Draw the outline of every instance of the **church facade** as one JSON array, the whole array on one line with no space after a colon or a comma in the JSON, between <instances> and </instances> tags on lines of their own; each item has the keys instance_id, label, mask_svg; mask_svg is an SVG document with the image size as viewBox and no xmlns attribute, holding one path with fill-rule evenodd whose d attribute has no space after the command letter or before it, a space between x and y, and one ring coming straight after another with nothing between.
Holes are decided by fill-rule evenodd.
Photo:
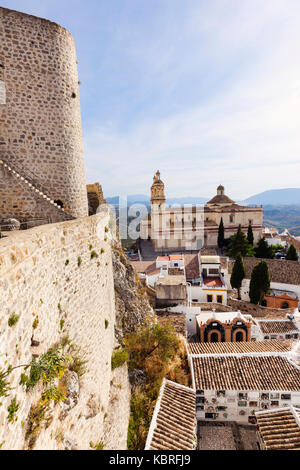
<instances>
[{"instance_id":1,"label":"church facade","mask_svg":"<svg viewBox=\"0 0 300 470\"><path fill-rule=\"evenodd\" d=\"M161 178L160 172L158 170L153 179L153 183L151 187L151 212L147 219L143 220L141 224L141 239L151 239L156 250L182 251L189 250L198 250L204 247L209 247L213 248L217 247L219 225L223 218L225 238L229 238L237 232L240 224L243 230L246 234L250 223L252 227L255 244L262 238L263 224L263 207L248 207L237 204L226 195L224 187L221 184L217 189L217 195L204 205L190 206L192 205L185 205L181 207L166 207L165 186Z\"/></svg>"}]
</instances>

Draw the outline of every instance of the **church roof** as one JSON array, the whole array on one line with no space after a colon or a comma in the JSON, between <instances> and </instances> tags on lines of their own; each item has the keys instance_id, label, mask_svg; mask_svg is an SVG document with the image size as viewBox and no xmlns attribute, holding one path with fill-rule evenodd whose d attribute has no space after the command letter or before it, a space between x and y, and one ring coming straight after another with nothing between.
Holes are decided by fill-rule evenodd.
<instances>
[{"instance_id":1,"label":"church roof","mask_svg":"<svg viewBox=\"0 0 300 470\"><path fill-rule=\"evenodd\" d=\"M227 196L223 194L224 195L217 195L209 201L208 202L207 204L226 204L230 205L236 203Z\"/></svg>"}]
</instances>

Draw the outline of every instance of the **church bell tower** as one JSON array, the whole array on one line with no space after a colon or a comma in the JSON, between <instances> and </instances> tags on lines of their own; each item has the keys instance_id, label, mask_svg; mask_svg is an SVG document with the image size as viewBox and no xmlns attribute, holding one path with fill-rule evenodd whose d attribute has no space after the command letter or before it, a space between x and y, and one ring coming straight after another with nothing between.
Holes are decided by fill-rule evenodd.
<instances>
[{"instance_id":1,"label":"church bell tower","mask_svg":"<svg viewBox=\"0 0 300 470\"><path fill-rule=\"evenodd\" d=\"M151 187L151 204L152 208L154 206L160 209L162 209L165 205L166 200L165 195L164 188L164 184L161 179L159 170L158 170L155 175L153 179L153 184Z\"/></svg>"}]
</instances>

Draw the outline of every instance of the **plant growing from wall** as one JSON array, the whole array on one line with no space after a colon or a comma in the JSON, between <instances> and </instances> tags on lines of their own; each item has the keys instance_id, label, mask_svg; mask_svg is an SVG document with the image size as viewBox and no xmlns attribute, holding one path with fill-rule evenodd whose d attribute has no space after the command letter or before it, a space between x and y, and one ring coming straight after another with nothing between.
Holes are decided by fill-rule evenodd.
<instances>
[{"instance_id":1,"label":"plant growing from wall","mask_svg":"<svg viewBox=\"0 0 300 470\"><path fill-rule=\"evenodd\" d=\"M107 329L109 325L109 323L107 319L105 319L105 329Z\"/></svg>"},{"instance_id":2,"label":"plant growing from wall","mask_svg":"<svg viewBox=\"0 0 300 470\"><path fill-rule=\"evenodd\" d=\"M105 449L105 443L103 441L99 441L99 442L95 444L92 442L90 442L90 447L95 450L97 451L101 451Z\"/></svg>"},{"instance_id":3,"label":"plant growing from wall","mask_svg":"<svg viewBox=\"0 0 300 470\"><path fill-rule=\"evenodd\" d=\"M43 385L51 387L55 379L59 379L63 376L67 369L67 363L72 359L65 355L61 345L56 345L48 350L47 352L40 357L37 362L35 358L29 365L25 366L25 371L30 369L29 374L30 375L22 374L20 384L25 386L27 391L33 389L41 380Z\"/></svg>"},{"instance_id":4,"label":"plant growing from wall","mask_svg":"<svg viewBox=\"0 0 300 470\"><path fill-rule=\"evenodd\" d=\"M91 259L93 259L98 258L98 254L93 250L91 253Z\"/></svg>"},{"instance_id":5,"label":"plant growing from wall","mask_svg":"<svg viewBox=\"0 0 300 470\"><path fill-rule=\"evenodd\" d=\"M77 261L78 267L80 267L82 263L82 258L80 257L79 256Z\"/></svg>"},{"instance_id":6,"label":"plant growing from wall","mask_svg":"<svg viewBox=\"0 0 300 470\"><path fill-rule=\"evenodd\" d=\"M39 323L39 319L37 315L34 321L32 326L34 330L38 328Z\"/></svg>"},{"instance_id":7,"label":"plant growing from wall","mask_svg":"<svg viewBox=\"0 0 300 470\"><path fill-rule=\"evenodd\" d=\"M143 327L136 332L129 334L125 339L125 346L130 355L129 369L138 369L144 372L144 382L137 387L132 394L131 401L131 412L128 431L127 446L129 450L140 450L144 449L147 436L152 416L163 378L165 377L188 386L189 382L186 360L186 353L184 345L178 338L174 329L170 324L161 325L157 324L152 324L149 326Z\"/></svg>"},{"instance_id":8,"label":"plant growing from wall","mask_svg":"<svg viewBox=\"0 0 300 470\"><path fill-rule=\"evenodd\" d=\"M29 414L27 420L25 439L28 443L28 447L31 451L34 447L37 439L44 424L50 424L51 418L49 415L49 404L43 404L39 400L38 403L31 406Z\"/></svg>"},{"instance_id":9,"label":"plant growing from wall","mask_svg":"<svg viewBox=\"0 0 300 470\"><path fill-rule=\"evenodd\" d=\"M14 397L11 402L7 409L8 411L8 420L11 424L12 423L16 422L18 418L16 415L16 414L19 409L19 404L17 401L17 397Z\"/></svg>"},{"instance_id":10,"label":"plant growing from wall","mask_svg":"<svg viewBox=\"0 0 300 470\"><path fill-rule=\"evenodd\" d=\"M69 259L67 259L65 263L65 264L67 267L70 263Z\"/></svg>"},{"instance_id":11,"label":"plant growing from wall","mask_svg":"<svg viewBox=\"0 0 300 470\"><path fill-rule=\"evenodd\" d=\"M9 327L13 327L14 326L18 323L20 316L21 315L17 315L14 313L9 317L8 322Z\"/></svg>"},{"instance_id":12,"label":"plant growing from wall","mask_svg":"<svg viewBox=\"0 0 300 470\"><path fill-rule=\"evenodd\" d=\"M129 357L128 353L125 349L114 350L113 352L111 360L111 366L112 370L113 370L120 367L126 362L128 361Z\"/></svg>"}]
</instances>

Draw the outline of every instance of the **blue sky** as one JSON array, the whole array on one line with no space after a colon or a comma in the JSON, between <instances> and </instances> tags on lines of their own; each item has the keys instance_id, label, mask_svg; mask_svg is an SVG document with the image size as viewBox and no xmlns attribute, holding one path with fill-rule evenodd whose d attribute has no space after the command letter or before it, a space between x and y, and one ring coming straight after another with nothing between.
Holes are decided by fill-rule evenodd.
<instances>
[{"instance_id":1,"label":"blue sky","mask_svg":"<svg viewBox=\"0 0 300 470\"><path fill-rule=\"evenodd\" d=\"M241 199L265 190L300 186L300 66L299 55L300 33L300 0L29 0L0 0L0 5L53 20L67 28L75 38L78 58L85 154L88 182L100 181L106 196L121 194L148 193L154 172L160 168L168 196L213 196L221 182L231 197Z\"/></svg>"}]
</instances>

